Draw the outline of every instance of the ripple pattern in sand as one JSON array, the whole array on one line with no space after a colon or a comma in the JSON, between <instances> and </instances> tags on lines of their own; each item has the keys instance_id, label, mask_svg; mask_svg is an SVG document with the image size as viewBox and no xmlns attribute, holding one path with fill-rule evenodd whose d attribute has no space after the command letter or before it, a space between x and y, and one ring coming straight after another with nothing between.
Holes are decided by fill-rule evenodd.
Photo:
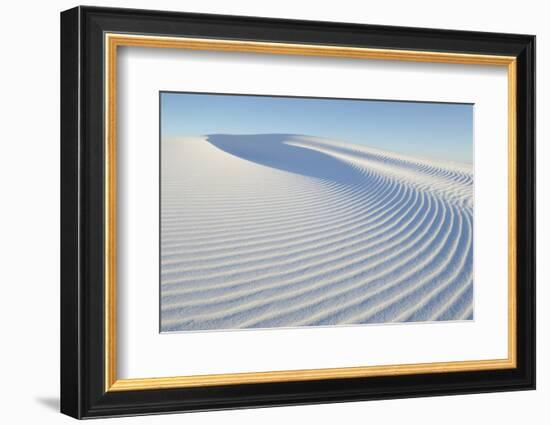
<instances>
[{"instance_id":1,"label":"ripple pattern in sand","mask_svg":"<svg viewBox=\"0 0 550 425\"><path fill-rule=\"evenodd\" d=\"M176 331L340 325L416 321L465 320L473 318L473 176L469 165L437 162L324 139L305 136L272 134L240 136L221 135L163 140L161 197L161 331Z\"/></svg>"}]
</instances>

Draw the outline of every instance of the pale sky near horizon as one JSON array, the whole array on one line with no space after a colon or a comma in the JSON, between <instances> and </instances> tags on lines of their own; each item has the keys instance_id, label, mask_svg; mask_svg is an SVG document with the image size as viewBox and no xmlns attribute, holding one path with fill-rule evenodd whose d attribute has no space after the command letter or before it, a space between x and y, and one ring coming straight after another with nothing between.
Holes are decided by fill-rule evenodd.
<instances>
[{"instance_id":1,"label":"pale sky near horizon","mask_svg":"<svg viewBox=\"0 0 550 425\"><path fill-rule=\"evenodd\" d=\"M315 98L160 92L162 137L198 136L212 134L263 134L272 133L297 134L330 138L417 156L472 163L473 157L473 104L468 104Z\"/></svg>"}]
</instances>

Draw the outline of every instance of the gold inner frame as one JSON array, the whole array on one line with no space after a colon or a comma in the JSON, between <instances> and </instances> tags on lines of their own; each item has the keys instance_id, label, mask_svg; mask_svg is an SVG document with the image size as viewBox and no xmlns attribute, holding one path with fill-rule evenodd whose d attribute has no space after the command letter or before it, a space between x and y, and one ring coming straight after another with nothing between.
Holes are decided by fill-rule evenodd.
<instances>
[{"instance_id":1,"label":"gold inner frame","mask_svg":"<svg viewBox=\"0 0 550 425\"><path fill-rule=\"evenodd\" d=\"M105 365L105 391L124 391L259 383L400 375L507 369L516 367L516 258L517 248L516 215L516 82L516 57L487 55L349 47L209 39L169 37L105 33L105 41L105 196ZM296 370L256 372L129 379L117 379L116 268L117 262L116 247L116 193L117 183L116 179L117 67L117 50L119 46L200 50L349 58L501 66L507 67L508 77L508 357L503 359L445 362Z\"/></svg>"}]
</instances>

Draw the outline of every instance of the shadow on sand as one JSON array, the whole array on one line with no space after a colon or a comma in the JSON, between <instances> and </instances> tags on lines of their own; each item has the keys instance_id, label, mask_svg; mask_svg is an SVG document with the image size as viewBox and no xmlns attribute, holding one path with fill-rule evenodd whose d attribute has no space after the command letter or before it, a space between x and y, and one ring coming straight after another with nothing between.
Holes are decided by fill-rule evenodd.
<instances>
[{"instance_id":1,"label":"shadow on sand","mask_svg":"<svg viewBox=\"0 0 550 425\"><path fill-rule=\"evenodd\" d=\"M348 185L365 185L365 176L349 164L338 159L314 150L288 144L292 140L299 141L300 136L285 134L236 135L213 134L207 136L210 143L220 149L230 154L255 163L289 172L323 180L327 180Z\"/></svg>"}]
</instances>

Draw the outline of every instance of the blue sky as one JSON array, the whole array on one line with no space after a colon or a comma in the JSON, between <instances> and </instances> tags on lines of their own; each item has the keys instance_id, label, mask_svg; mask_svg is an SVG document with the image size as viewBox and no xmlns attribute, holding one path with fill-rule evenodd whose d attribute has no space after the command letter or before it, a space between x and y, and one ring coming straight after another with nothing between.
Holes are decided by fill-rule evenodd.
<instances>
[{"instance_id":1,"label":"blue sky","mask_svg":"<svg viewBox=\"0 0 550 425\"><path fill-rule=\"evenodd\" d=\"M161 131L163 137L195 136L220 133L235 134L289 133L325 137L379 148L407 154L471 163L473 158L473 104L463 104L309 98L161 92Z\"/></svg>"}]
</instances>

